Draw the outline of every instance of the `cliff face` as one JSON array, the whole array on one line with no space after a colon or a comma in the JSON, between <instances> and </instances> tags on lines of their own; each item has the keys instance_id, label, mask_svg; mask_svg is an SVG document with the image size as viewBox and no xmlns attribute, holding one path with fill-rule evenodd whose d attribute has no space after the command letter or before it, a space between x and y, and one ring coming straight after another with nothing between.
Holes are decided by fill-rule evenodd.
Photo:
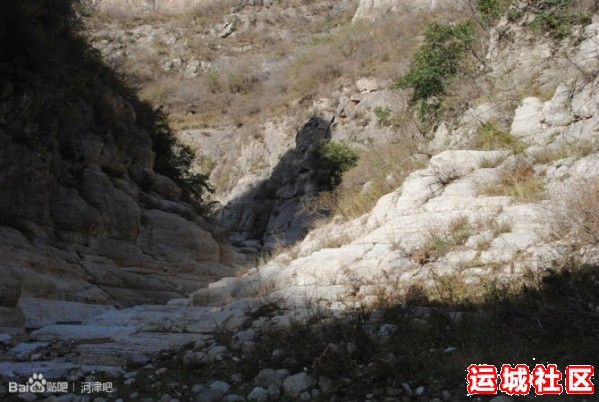
<instances>
[{"instance_id":1,"label":"cliff face","mask_svg":"<svg viewBox=\"0 0 599 402\"><path fill-rule=\"evenodd\" d=\"M190 205L181 200L182 191L172 180L153 171L155 156L151 140L157 130L152 111L131 97L115 78L70 31L68 4L61 10L53 5L37 5L32 2L3 2L0 69L4 79L0 84L0 189L0 277L0 306L16 306L20 297L29 296L99 303L117 303L127 305L142 302L162 302L181 296L228 271L222 263L226 258L226 247L218 243L208 231L209 227ZM20 39L24 45L15 44Z\"/></svg>"}]
</instances>

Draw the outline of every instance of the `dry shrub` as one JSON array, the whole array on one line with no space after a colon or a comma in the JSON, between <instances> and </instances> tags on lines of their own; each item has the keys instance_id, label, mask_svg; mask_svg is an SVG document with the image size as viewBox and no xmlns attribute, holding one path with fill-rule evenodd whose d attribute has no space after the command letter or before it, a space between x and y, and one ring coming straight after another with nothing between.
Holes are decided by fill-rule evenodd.
<instances>
[{"instance_id":1,"label":"dry shrub","mask_svg":"<svg viewBox=\"0 0 599 402\"><path fill-rule=\"evenodd\" d=\"M163 105L173 98L173 94L175 94L179 85L177 79L167 78L157 80L147 84L139 93L139 96L142 100L147 101L156 106L160 106Z\"/></svg>"},{"instance_id":2,"label":"dry shrub","mask_svg":"<svg viewBox=\"0 0 599 402\"><path fill-rule=\"evenodd\" d=\"M422 265L432 261L435 261L447 254L449 252L465 244L470 237L474 234L474 229L467 216L460 216L451 220L446 227L432 227L428 229L427 237L425 243L421 246L411 251L410 258L414 261Z\"/></svg>"},{"instance_id":3,"label":"dry shrub","mask_svg":"<svg viewBox=\"0 0 599 402\"><path fill-rule=\"evenodd\" d=\"M389 144L369 147L361 154L356 167L343 174L343 182L334 192L321 195L319 204L320 208L332 210L337 214L345 218L351 218L359 216L370 211L379 199L384 195L396 189L411 172L424 167L425 162L415 156L418 142L415 138L408 138L401 142L397 142Z\"/></svg>"},{"instance_id":4,"label":"dry shrub","mask_svg":"<svg viewBox=\"0 0 599 402\"><path fill-rule=\"evenodd\" d=\"M226 15L230 14L233 9L240 4L240 0L220 0L218 1L209 1L196 7L192 15L193 23L201 27L205 27L221 21Z\"/></svg>"},{"instance_id":5,"label":"dry shrub","mask_svg":"<svg viewBox=\"0 0 599 402\"><path fill-rule=\"evenodd\" d=\"M537 202L545 198L545 189L543 183L536 175L532 165L520 159L513 167L505 169L501 172L499 183L485 185L480 188L480 193L484 195L495 196L508 196L512 197L518 202Z\"/></svg>"},{"instance_id":6,"label":"dry shrub","mask_svg":"<svg viewBox=\"0 0 599 402\"><path fill-rule=\"evenodd\" d=\"M596 141L580 140L578 141L572 141L563 143L556 147L545 147L535 152L531 155L535 164L545 164L570 157L578 159L585 157L597 151L599 147Z\"/></svg>"},{"instance_id":7,"label":"dry shrub","mask_svg":"<svg viewBox=\"0 0 599 402\"><path fill-rule=\"evenodd\" d=\"M564 197L563 203L556 207L556 220L553 229L553 233L556 238L561 238L568 237L574 241L576 245L580 246L589 245L595 245L599 243L599 177L582 181L576 189L571 189Z\"/></svg>"}]
</instances>

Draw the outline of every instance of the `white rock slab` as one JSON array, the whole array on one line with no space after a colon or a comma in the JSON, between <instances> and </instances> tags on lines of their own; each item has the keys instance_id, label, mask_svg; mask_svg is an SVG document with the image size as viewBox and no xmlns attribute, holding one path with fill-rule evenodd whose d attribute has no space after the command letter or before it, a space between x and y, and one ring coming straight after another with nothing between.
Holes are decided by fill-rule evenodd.
<instances>
[{"instance_id":1,"label":"white rock slab","mask_svg":"<svg viewBox=\"0 0 599 402\"><path fill-rule=\"evenodd\" d=\"M27 328L39 328L50 325L60 323L79 323L91 317L98 315L107 310L114 310L114 306L90 304L68 301L42 299L32 297L21 297L18 302L18 306L25 316L25 324Z\"/></svg>"},{"instance_id":2,"label":"white rock slab","mask_svg":"<svg viewBox=\"0 0 599 402\"><path fill-rule=\"evenodd\" d=\"M35 340L44 341L48 341L54 339L84 341L105 339L114 340L126 336L134 334L138 328L131 326L120 326L68 325L52 325L36 330L31 333L31 338Z\"/></svg>"}]
</instances>

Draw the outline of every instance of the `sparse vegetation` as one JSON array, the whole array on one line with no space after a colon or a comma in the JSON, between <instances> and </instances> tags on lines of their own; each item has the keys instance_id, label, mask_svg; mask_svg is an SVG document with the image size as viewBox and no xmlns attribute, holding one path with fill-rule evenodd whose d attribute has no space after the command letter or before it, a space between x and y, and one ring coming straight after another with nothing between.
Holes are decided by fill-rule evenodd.
<instances>
[{"instance_id":1,"label":"sparse vegetation","mask_svg":"<svg viewBox=\"0 0 599 402\"><path fill-rule=\"evenodd\" d=\"M490 230L495 237L503 233L508 233L512 231L512 223L509 219L505 219L490 218L484 222L481 228L485 230Z\"/></svg>"},{"instance_id":2,"label":"sparse vegetation","mask_svg":"<svg viewBox=\"0 0 599 402\"><path fill-rule=\"evenodd\" d=\"M401 88L412 88L414 92L411 99L412 106L417 108L422 119L434 115L438 110L440 106L439 100L434 98L444 95L451 80L458 75L464 55L473 48L475 40L474 29L471 21L467 21L452 25L443 25L436 23L430 25L425 34L425 43L416 53L411 60L408 73L400 77L396 82L395 86Z\"/></svg>"},{"instance_id":3,"label":"sparse vegetation","mask_svg":"<svg viewBox=\"0 0 599 402\"><path fill-rule=\"evenodd\" d=\"M238 31L223 43L221 39L208 34L208 27L215 27L223 23L225 16L234 12L246 13L245 6L230 0L199 6L196 13L168 18L146 14L136 22L163 29L167 22L179 28L183 35L175 45L178 53L192 54L195 61L216 60L225 55L225 62L196 72L197 77L184 78L188 60L179 65L165 68L165 57L175 60L179 57L173 54L161 55L165 48L134 51L132 56L115 62L119 70L133 86L140 89L142 96L156 107L163 106L169 117L169 123L176 129L207 126L224 122L247 125L265 117L295 111L298 104L308 106L315 100L327 96L340 87L365 76L375 76L383 81L392 79L397 73L397 68L408 60L418 45L417 37L435 15L397 17L374 23L364 22L350 23L353 9L331 11L328 7L315 7L314 23L306 25L305 20L281 14L274 18L257 16L260 23L279 28L288 33L285 40L275 37L273 29ZM106 23L115 21L102 16L90 15L86 21L104 30L95 33L94 41L120 41L115 30L105 29ZM115 20L125 28L132 30L137 26L123 17ZM279 2L278 7L296 7L300 2ZM265 45L270 52L260 54ZM396 40L400 34L403 40Z\"/></svg>"},{"instance_id":4,"label":"sparse vegetation","mask_svg":"<svg viewBox=\"0 0 599 402\"><path fill-rule=\"evenodd\" d=\"M555 219L553 230L554 237L561 239L572 241L577 247L581 247L585 245L595 245L599 244L599 180L595 179L590 179L580 183L575 190L563 195L565 199L564 204L560 205L556 208Z\"/></svg>"},{"instance_id":5,"label":"sparse vegetation","mask_svg":"<svg viewBox=\"0 0 599 402\"><path fill-rule=\"evenodd\" d=\"M321 194L315 208L331 211L335 214L344 218L351 218L360 216L369 211L382 196L396 189L411 172L424 167L426 161L414 155L417 143L415 140L404 139L403 141L382 146L369 146L362 152L356 166L343 174L343 179L341 184L335 191Z\"/></svg>"},{"instance_id":6,"label":"sparse vegetation","mask_svg":"<svg viewBox=\"0 0 599 402\"><path fill-rule=\"evenodd\" d=\"M596 151L599 147L596 142L590 141L570 141L554 146L550 146L537 150L531 154L534 164L545 164L571 157L577 159L585 157Z\"/></svg>"},{"instance_id":7,"label":"sparse vegetation","mask_svg":"<svg viewBox=\"0 0 599 402\"><path fill-rule=\"evenodd\" d=\"M343 173L355 166L359 157L357 152L346 143L341 141L330 141L322 144L320 148L320 154L322 163L324 169L328 170L331 181L331 184L333 188L337 186L341 183Z\"/></svg>"},{"instance_id":8,"label":"sparse vegetation","mask_svg":"<svg viewBox=\"0 0 599 402\"><path fill-rule=\"evenodd\" d=\"M499 182L485 185L480 187L480 193L484 195L496 196L501 195L513 197L518 202L537 202L545 198L545 191L543 183L535 173L533 166L524 161L520 160L513 167L504 169L500 175Z\"/></svg>"},{"instance_id":9,"label":"sparse vegetation","mask_svg":"<svg viewBox=\"0 0 599 402\"><path fill-rule=\"evenodd\" d=\"M387 127L391 125L391 110L387 108L377 107L375 107L373 111L377 119L377 123L379 127Z\"/></svg>"},{"instance_id":10,"label":"sparse vegetation","mask_svg":"<svg viewBox=\"0 0 599 402\"><path fill-rule=\"evenodd\" d=\"M528 4L535 16L529 26L536 32L549 34L554 39L558 40L567 37L572 31L575 26L582 26L591 23L593 10L596 5L593 0L537 0L535 1L529 1Z\"/></svg>"},{"instance_id":11,"label":"sparse vegetation","mask_svg":"<svg viewBox=\"0 0 599 402\"><path fill-rule=\"evenodd\" d=\"M473 235L473 228L467 216L462 216L453 220L449 223L448 230L449 235L451 239L452 244L459 246L464 245L469 238Z\"/></svg>"},{"instance_id":12,"label":"sparse vegetation","mask_svg":"<svg viewBox=\"0 0 599 402\"><path fill-rule=\"evenodd\" d=\"M477 136L471 145L476 149L488 150L509 149L515 154L520 154L526 149L526 145L523 141L509 133L509 131L500 129L495 121L489 121L484 123L479 127Z\"/></svg>"},{"instance_id":13,"label":"sparse vegetation","mask_svg":"<svg viewBox=\"0 0 599 402\"><path fill-rule=\"evenodd\" d=\"M499 156L491 158L487 157L483 158L480 162L480 167L483 168L494 168L500 165L507 159L507 155L499 155Z\"/></svg>"},{"instance_id":14,"label":"sparse vegetation","mask_svg":"<svg viewBox=\"0 0 599 402\"><path fill-rule=\"evenodd\" d=\"M508 8L511 4L513 0L476 0L476 8L477 10L487 22L492 21L496 19L502 15Z\"/></svg>"},{"instance_id":15,"label":"sparse vegetation","mask_svg":"<svg viewBox=\"0 0 599 402\"><path fill-rule=\"evenodd\" d=\"M411 259L423 265L429 262L438 260L449 252L465 244L468 239L474 234L474 230L467 216L460 216L450 221L446 228L429 228L428 239L423 246L417 248L411 252Z\"/></svg>"}]
</instances>

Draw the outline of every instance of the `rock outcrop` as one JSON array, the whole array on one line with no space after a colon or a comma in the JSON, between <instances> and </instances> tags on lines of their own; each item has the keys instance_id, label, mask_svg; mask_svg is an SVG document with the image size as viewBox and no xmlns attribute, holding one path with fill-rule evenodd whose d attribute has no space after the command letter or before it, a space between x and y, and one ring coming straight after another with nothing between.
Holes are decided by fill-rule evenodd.
<instances>
[{"instance_id":1,"label":"rock outcrop","mask_svg":"<svg viewBox=\"0 0 599 402\"><path fill-rule=\"evenodd\" d=\"M90 303L130 305L142 302L164 302L175 297L180 297L232 269L221 263L227 261L227 246L214 240L210 227L182 197L181 189L170 179L154 172L155 153L150 110L120 88L111 73L94 58L87 55L84 45L73 38L68 30L57 22L55 30L48 28L44 40L25 31L23 40L30 40L28 46L11 47L13 37L1 37L5 51L0 67L4 75L0 90L0 160L2 165L0 183L0 277L0 306L15 309L20 298L27 296ZM23 22L19 18L24 11L13 1L2 5L2 19L10 31ZM45 29L43 18L69 19L66 15L53 15L49 9L35 19L31 29ZM0 326L11 326L6 321L19 321L2 314ZM39 57L46 57L46 64L39 63Z\"/></svg>"},{"instance_id":2,"label":"rock outcrop","mask_svg":"<svg viewBox=\"0 0 599 402\"><path fill-rule=\"evenodd\" d=\"M116 0L85 0L81 2L83 7L89 12L113 14L128 16L132 16L152 12L171 14L179 14L192 11L199 6L210 2L212 0L136 0L132 1Z\"/></svg>"},{"instance_id":3,"label":"rock outcrop","mask_svg":"<svg viewBox=\"0 0 599 402\"><path fill-rule=\"evenodd\" d=\"M331 136L331 122L319 117L312 117L296 135L295 146L283 154L273 167L268 169L269 174L266 178L257 180L246 180L247 186L240 182L235 188L235 192L230 194L224 207L220 212L220 222L230 231L240 233L245 237L263 242L267 251L277 245L290 244L302 239L308 232L318 215L317 211L311 211L306 207L318 193L331 188L331 177L323 163L320 148Z\"/></svg>"},{"instance_id":4,"label":"rock outcrop","mask_svg":"<svg viewBox=\"0 0 599 402\"><path fill-rule=\"evenodd\" d=\"M209 6L219 2L219 0L81 0L81 5L88 12L127 16L131 17L149 13L155 13L171 15L182 14L196 11L203 6ZM273 0L240 0L238 4L246 4L252 6L256 6L269 5Z\"/></svg>"},{"instance_id":5,"label":"rock outcrop","mask_svg":"<svg viewBox=\"0 0 599 402\"><path fill-rule=\"evenodd\" d=\"M71 77L58 67L52 80L37 80L39 71L19 75L10 63L0 63L12 83L0 87L1 188L0 208L0 379L24 383L33 372L52 380L89 381L111 379L116 392L103 396L135 400L147 395L160 400L232 401L285 399L468 401L462 375L440 377L487 350L530 338L533 349L546 342L547 352L569 350L560 360L588 359L596 351L599 213L599 102L599 24L596 17L570 41L534 37L523 26L532 16L511 14L491 32L491 44L481 78L498 90L476 98L440 124L429 143L421 143L420 159L400 181L367 212L356 218L333 218L303 236L311 216L300 209L320 189L330 184L318 161L319 141L335 138L349 139L360 133L362 143L383 145L409 139L395 134L390 117L408 104L408 95L369 78L312 105L332 118L313 118L292 136L271 120L245 138L234 128L211 143L210 153L225 160L212 174L230 179L221 194L223 223L250 239L301 241L244 274L226 277L194 292L191 298L177 298L164 305L141 305L123 309L89 304L162 302L227 271L228 249L207 232L208 227L181 198L182 190L166 177L155 173L149 130L143 128L140 105L99 78ZM188 143L222 135L218 128L187 130L181 135ZM80 395L50 395L47 400L77 400ZM484 130L491 131L493 144L479 144ZM0 398L16 396L0 383ZM592 275L580 276L579 267L592 267ZM36 329L28 335L13 328ZM37 395L23 394L19 398L35 400ZM429 372L428 361L441 364ZM591 346L576 351L577 343ZM512 296L509 285L521 292Z\"/></svg>"},{"instance_id":6,"label":"rock outcrop","mask_svg":"<svg viewBox=\"0 0 599 402\"><path fill-rule=\"evenodd\" d=\"M374 20L379 19L391 13L424 13L439 10L457 10L465 8L464 2L448 0L416 0L412 1L406 0L360 0L357 10L353 18L353 22L366 19L367 20Z\"/></svg>"},{"instance_id":7,"label":"rock outcrop","mask_svg":"<svg viewBox=\"0 0 599 402\"><path fill-rule=\"evenodd\" d=\"M587 263L595 262L599 251L594 244L587 244L574 256L571 251L579 246L581 233L590 230L585 217L596 202L595 191L599 178L596 134L599 126L599 108L594 90L599 86L598 44L597 21L584 28L574 46L567 42L556 44L549 39L532 41L526 30L516 24L508 26L514 37L503 43L492 42L488 65L491 77L503 73L503 82L519 83L509 89L523 94L513 114L504 115L502 100L473 106L451 127L449 122L441 124L431 145L445 150L436 149L426 168L409 174L400 188L381 198L371 212L348 222L332 222L311 232L304 241L246 276L234 279L226 278L194 293L195 304L224 303L265 291L299 306L307 300L318 300L331 309L342 309L357 302L367 304L376 302L378 295L415 284L433 286L439 277L459 277L464 283L475 284L487 279L506 280L534 272L538 275L572 257ZM494 124L501 118L507 118L510 129L506 134L522 142L522 152L467 150L483 123ZM520 81L540 77L535 83L546 89L551 83L555 91L545 100L530 95ZM521 52L528 44L533 49L553 49L553 54L560 55L549 59L533 51L526 63L514 63L513 52ZM450 238L462 227L468 228L466 237L450 248L437 249L436 240ZM575 60L580 69L564 68ZM523 177L514 178L518 168ZM504 20L498 26L507 29ZM508 74L505 70L507 63L511 69ZM525 177L528 188L522 188Z\"/></svg>"}]
</instances>

